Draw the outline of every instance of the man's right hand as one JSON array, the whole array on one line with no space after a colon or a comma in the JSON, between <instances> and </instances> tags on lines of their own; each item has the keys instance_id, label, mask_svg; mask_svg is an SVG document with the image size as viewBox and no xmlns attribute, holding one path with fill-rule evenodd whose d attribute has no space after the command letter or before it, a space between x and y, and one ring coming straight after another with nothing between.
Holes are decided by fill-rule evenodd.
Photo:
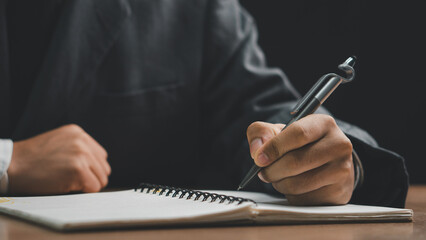
<instances>
[{"instance_id":1,"label":"man's right hand","mask_svg":"<svg viewBox=\"0 0 426 240\"><path fill-rule=\"evenodd\" d=\"M107 151L81 128L74 124L70 124L47 132L25 140L14 142L12 158L7 172L9 177L9 193L29 195L34 194L54 194L65 193L74 191L91 192L97 192L107 185L111 169L107 161Z\"/></svg>"}]
</instances>

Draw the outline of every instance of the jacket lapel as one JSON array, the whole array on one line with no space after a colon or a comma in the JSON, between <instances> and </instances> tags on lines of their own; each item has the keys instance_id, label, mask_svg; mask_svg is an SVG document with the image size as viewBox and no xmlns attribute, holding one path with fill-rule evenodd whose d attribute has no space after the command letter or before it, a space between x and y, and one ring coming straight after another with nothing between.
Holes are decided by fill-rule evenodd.
<instances>
[{"instance_id":1,"label":"jacket lapel","mask_svg":"<svg viewBox=\"0 0 426 240\"><path fill-rule=\"evenodd\" d=\"M52 38L50 46L36 80L24 113L13 135L13 139L20 139L29 137L67 123L71 109L81 100L82 92L88 92L94 82L96 70L104 57L119 35L121 28L131 13L129 3L125 0L101 0L95 1L78 0L66 2L63 12Z\"/></svg>"}]
</instances>

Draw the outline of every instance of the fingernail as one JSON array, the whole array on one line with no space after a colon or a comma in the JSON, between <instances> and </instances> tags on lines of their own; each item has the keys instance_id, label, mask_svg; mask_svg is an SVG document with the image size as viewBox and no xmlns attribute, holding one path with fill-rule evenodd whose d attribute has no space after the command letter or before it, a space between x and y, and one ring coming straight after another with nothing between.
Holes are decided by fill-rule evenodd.
<instances>
[{"instance_id":1,"label":"fingernail","mask_svg":"<svg viewBox=\"0 0 426 240\"><path fill-rule=\"evenodd\" d=\"M263 144L262 140L259 138L257 138L253 140L250 145L250 152L253 159L255 155L255 154L257 151Z\"/></svg>"},{"instance_id":2,"label":"fingernail","mask_svg":"<svg viewBox=\"0 0 426 240\"><path fill-rule=\"evenodd\" d=\"M260 153L257 158L257 161L256 161L259 165L263 166L268 165L269 161L269 159L267 155L263 153Z\"/></svg>"},{"instance_id":3,"label":"fingernail","mask_svg":"<svg viewBox=\"0 0 426 240\"><path fill-rule=\"evenodd\" d=\"M268 183L263 176L262 172L259 172L258 175L259 179L264 182L267 183Z\"/></svg>"}]
</instances>

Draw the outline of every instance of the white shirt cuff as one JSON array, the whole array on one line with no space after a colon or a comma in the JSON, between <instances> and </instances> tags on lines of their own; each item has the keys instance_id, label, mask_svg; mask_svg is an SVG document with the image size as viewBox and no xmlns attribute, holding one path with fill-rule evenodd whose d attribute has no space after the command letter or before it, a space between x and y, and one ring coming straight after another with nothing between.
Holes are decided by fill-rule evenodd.
<instances>
[{"instance_id":1,"label":"white shirt cuff","mask_svg":"<svg viewBox=\"0 0 426 240\"><path fill-rule=\"evenodd\" d=\"M0 139L0 194L3 194L7 192L8 188L8 178L7 171L11 160L13 149L13 144L12 140L8 139Z\"/></svg>"}]
</instances>

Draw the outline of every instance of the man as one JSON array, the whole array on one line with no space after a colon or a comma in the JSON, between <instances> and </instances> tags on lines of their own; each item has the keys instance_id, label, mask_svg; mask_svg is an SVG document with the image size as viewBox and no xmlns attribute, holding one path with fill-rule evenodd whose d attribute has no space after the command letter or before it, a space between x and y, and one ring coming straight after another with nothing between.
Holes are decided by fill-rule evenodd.
<instances>
[{"instance_id":1,"label":"man","mask_svg":"<svg viewBox=\"0 0 426 240\"><path fill-rule=\"evenodd\" d=\"M400 156L380 148L368 134L354 126L335 120L327 114L314 114L300 120L281 132L283 122L289 121L289 112L299 95L280 70L267 68L263 55L256 42L257 36L253 18L233 0L119 1L62 1L46 0L41 2L17 1L2 2L1 43L1 98L0 138L14 140L3 140L2 184L7 181L8 194L56 194L76 191L89 192L99 191L108 184L112 187L130 187L142 181L183 187L235 189L253 162L266 168L259 174L260 179L269 184L257 182L249 186L249 190L272 191L284 194L292 204L343 204L349 202L403 207L408 185L404 163ZM359 164L354 167L353 147L357 152L364 168ZM365 177L362 186L358 180L364 172ZM19 18L24 9L31 10Z\"/></svg>"}]
</instances>

